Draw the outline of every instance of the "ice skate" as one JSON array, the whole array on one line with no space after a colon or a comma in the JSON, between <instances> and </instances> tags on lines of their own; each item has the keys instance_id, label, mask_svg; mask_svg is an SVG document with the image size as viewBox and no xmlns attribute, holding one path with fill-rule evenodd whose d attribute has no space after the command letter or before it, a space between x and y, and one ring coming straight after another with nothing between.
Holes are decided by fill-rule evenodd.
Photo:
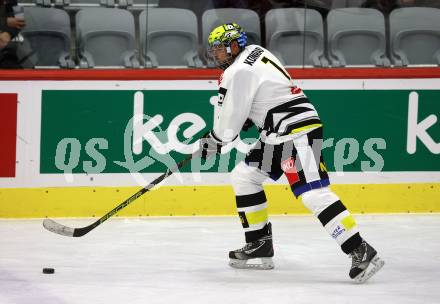
<instances>
[{"instance_id":1,"label":"ice skate","mask_svg":"<svg viewBox=\"0 0 440 304\"><path fill-rule=\"evenodd\" d=\"M363 240L360 246L354 250L349 254L352 259L352 265L349 274L350 278L354 279L355 283L363 283L366 281L382 268L384 264L384 261L378 257L377 252L373 247Z\"/></svg>"},{"instance_id":2,"label":"ice skate","mask_svg":"<svg viewBox=\"0 0 440 304\"><path fill-rule=\"evenodd\" d=\"M268 270L274 268L274 264L272 260L274 253L273 247L272 236L270 232L270 223L268 227L269 231L269 235L263 237L255 241L247 243L244 247L233 251L229 251L229 259L230 257L229 265L234 268L243 269L255 269Z\"/></svg>"}]
</instances>

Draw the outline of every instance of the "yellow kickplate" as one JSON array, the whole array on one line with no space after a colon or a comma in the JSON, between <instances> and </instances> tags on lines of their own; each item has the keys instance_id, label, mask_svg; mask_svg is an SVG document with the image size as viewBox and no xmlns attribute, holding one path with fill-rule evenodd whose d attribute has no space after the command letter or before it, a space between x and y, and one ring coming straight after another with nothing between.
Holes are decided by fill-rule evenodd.
<instances>
[{"instance_id":1,"label":"yellow kickplate","mask_svg":"<svg viewBox=\"0 0 440 304\"><path fill-rule=\"evenodd\" d=\"M68 187L64 188L0 188L0 218L30 218L53 217L100 217L139 190L138 187ZM118 215L123 216L181 216L204 215L236 215L235 197L231 186L164 186L145 194L121 211ZM440 184L428 184L378 184L356 185L332 185L331 187L351 213L387 213L440 212ZM265 189L268 200L268 214L308 214L309 212L300 201L294 198L289 186L285 185L267 185Z\"/></svg>"}]
</instances>

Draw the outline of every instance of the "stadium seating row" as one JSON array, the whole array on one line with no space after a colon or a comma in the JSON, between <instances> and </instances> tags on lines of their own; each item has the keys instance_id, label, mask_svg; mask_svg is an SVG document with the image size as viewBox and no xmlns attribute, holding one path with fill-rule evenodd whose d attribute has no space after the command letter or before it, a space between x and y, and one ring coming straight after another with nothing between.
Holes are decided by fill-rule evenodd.
<instances>
[{"instance_id":1,"label":"stadium seating row","mask_svg":"<svg viewBox=\"0 0 440 304\"><path fill-rule=\"evenodd\" d=\"M440 9L415 7L395 9L387 20L378 10L365 8L344 8L331 10L325 21L317 11L309 9L286 8L270 10L265 16L266 32L265 40L267 48L273 52L288 66L296 66L307 65L319 67L364 66L377 66L440 65ZM71 57L71 27L69 15L63 10L54 8L25 7L26 26L22 32L26 42L35 53L36 65L67 68L78 66L82 68L118 66L131 68L168 66L187 67L213 66L201 51L196 16L191 10L166 8L152 8L143 11L139 16L139 42L140 56L138 56L135 29L135 18L130 11L116 8L93 7L79 10L75 16L75 35L76 55ZM246 30L250 43L262 44L259 16L253 11L245 9L213 9L205 11L202 17L202 42L205 47L208 34L215 26L232 21L239 23Z\"/></svg>"},{"instance_id":2,"label":"stadium seating row","mask_svg":"<svg viewBox=\"0 0 440 304\"><path fill-rule=\"evenodd\" d=\"M128 8L147 7L145 6L158 7L158 0L19 0L20 5L25 6L53 7L67 9L65 10L73 9L95 7L111 7Z\"/></svg>"}]
</instances>

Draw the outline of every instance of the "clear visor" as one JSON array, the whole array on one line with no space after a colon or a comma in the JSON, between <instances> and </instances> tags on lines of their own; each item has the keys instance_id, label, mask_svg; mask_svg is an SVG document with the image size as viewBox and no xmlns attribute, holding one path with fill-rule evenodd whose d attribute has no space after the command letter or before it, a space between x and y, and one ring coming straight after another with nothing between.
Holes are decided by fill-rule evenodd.
<instances>
[{"instance_id":1,"label":"clear visor","mask_svg":"<svg viewBox=\"0 0 440 304\"><path fill-rule=\"evenodd\" d=\"M224 69L232 63L233 59L232 55L231 55L229 47L222 43L214 42L212 45L208 46L207 51L207 57L209 61L213 62L219 67Z\"/></svg>"}]
</instances>

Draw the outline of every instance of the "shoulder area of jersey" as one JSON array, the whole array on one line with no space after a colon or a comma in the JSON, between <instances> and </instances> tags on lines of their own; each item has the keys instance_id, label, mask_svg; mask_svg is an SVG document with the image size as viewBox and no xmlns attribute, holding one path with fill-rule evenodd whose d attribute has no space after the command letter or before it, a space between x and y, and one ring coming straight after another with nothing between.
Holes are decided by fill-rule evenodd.
<instances>
[{"instance_id":1,"label":"shoulder area of jersey","mask_svg":"<svg viewBox=\"0 0 440 304\"><path fill-rule=\"evenodd\" d=\"M262 47L258 45L248 45L238 56L234 62L234 63L230 66L234 68L230 70L233 70L252 69L257 61L257 60L261 59L262 55L266 50Z\"/></svg>"}]
</instances>

